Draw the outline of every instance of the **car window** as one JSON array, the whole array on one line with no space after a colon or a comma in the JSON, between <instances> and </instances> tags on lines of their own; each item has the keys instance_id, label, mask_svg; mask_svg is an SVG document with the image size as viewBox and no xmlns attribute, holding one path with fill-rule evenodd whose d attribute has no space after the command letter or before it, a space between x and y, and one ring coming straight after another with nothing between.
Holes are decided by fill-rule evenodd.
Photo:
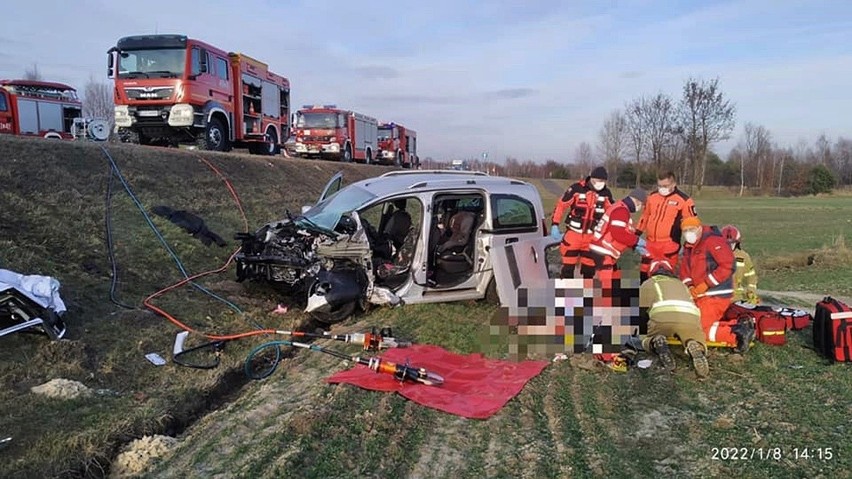
<instances>
[{"instance_id":1,"label":"car window","mask_svg":"<svg viewBox=\"0 0 852 479\"><path fill-rule=\"evenodd\" d=\"M7 111L8 108L5 94L1 93L0 94L0 111Z\"/></svg>"},{"instance_id":2,"label":"car window","mask_svg":"<svg viewBox=\"0 0 852 479\"><path fill-rule=\"evenodd\" d=\"M491 196L492 202L492 219L495 230L534 227L538 227L534 207L528 200L515 195L498 194Z\"/></svg>"},{"instance_id":3,"label":"car window","mask_svg":"<svg viewBox=\"0 0 852 479\"><path fill-rule=\"evenodd\" d=\"M388 212L392 213L388 207L388 203L396 203L400 199L396 199L379 203L371 206L359 212L359 216L362 220L366 220L369 224L378 229L382 224L382 216ZM422 220L422 203L415 197L409 197L405 199L404 209L410 216L412 226L420 225ZM393 211L397 210L394 206Z\"/></svg>"}]
</instances>

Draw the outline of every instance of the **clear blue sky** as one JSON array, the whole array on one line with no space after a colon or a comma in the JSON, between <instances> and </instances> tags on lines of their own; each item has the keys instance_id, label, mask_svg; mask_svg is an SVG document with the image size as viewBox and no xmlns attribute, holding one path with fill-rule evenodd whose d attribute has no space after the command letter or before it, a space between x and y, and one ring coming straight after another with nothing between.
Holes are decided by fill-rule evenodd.
<instances>
[{"instance_id":1,"label":"clear blue sky","mask_svg":"<svg viewBox=\"0 0 852 479\"><path fill-rule=\"evenodd\" d=\"M677 97L687 77L720 77L723 90L738 105L738 124L734 139L716 147L724 155L741 133L747 120L767 127L781 146L814 140L820 134L852 137L852 1L753 0L724 2L588 0L578 1L323 1L248 0L242 1L85 0L55 1L9 2L3 8L0 32L0 77L19 77L34 61L46 78L82 87L90 76L106 82L106 51L120 36L148 33L181 33L260 59L291 80L293 104L334 103L386 120L404 123L419 131L421 155L443 159L474 156L488 150L490 159L501 160L509 155L521 158L571 160L580 141L596 142L598 129L609 112L637 96L661 91Z\"/></svg>"}]
</instances>

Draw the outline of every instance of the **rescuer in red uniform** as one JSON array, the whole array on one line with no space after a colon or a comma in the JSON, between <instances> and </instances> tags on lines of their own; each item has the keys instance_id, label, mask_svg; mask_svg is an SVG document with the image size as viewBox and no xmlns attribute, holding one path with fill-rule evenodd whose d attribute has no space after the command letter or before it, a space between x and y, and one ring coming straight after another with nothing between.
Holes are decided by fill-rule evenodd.
<instances>
[{"instance_id":1,"label":"rescuer in red uniform","mask_svg":"<svg viewBox=\"0 0 852 479\"><path fill-rule=\"evenodd\" d=\"M638 235L632 223L631 214L640 211L647 198L647 193L641 189L635 189L626 197L610 206L601 218L595 229L594 238L589 246L590 254L595 260L596 271L609 270L617 270L617 262L623 252L629 248L633 248L641 255L647 254L645 247L645 240Z\"/></svg>"},{"instance_id":2,"label":"rescuer in red uniform","mask_svg":"<svg viewBox=\"0 0 852 479\"><path fill-rule=\"evenodd\" d=\"M608 175L605 167L599 166L592 170L588 177L571 185L556 204L552 218L551 235L556 239L561 238L560 251L563 263L561 278L574 278L576 268L579 262L581 276L585 278L593 278L595 270L594 260L589 254L589 246L594 236L594 228L606 211L614 202L612 194L606 185ZM560 233L559 226L568 211L564 236Z\"/></svg>"},{"instance_id":3,"label":"rescuer in red uniform","mask_svg":"<svg viewBox=\"0 0 852 479\"><path fill-rule=\"evenodd\" d=\"M701 313L701 324L708 341L727 344L742 353L747 351L755 333L753 320L745 318L735 321L726 321L722 319L732 300L733 290L734 256L732 250L717 228L703 225L698 217L689 217L680 222L685 242L679 277L689 289Z\"/></svg>"}]
</instances>

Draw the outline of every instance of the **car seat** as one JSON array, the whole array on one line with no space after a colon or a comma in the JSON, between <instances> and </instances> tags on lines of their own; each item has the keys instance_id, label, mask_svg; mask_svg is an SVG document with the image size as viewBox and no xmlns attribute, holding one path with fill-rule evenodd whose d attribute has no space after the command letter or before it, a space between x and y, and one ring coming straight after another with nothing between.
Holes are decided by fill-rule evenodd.
<instances>
[{"instance_id":1,"label":"car seat","mask_svg":"<svg viewBox=\"0 0 852 479\"><path fill-rule=\"evenodd\" d=\"M451 274L462 273L473 266L473 260L468 249L476 223L477 215L473 211L457 211L448 221L449 237L437 246L436 254L437 258L437 268Z\"/></svg>"},{"instance_id":2,"label":"car seat","mask_svg":"<svg viewBox=\"0 0 852 479\"><path fill-rule=\"evenodd\" d=\"M384 228L383 233L384 237L388 238L397 252L400 249L411 227L412 221L410 214L404 210L396 210L388 220Z\"/></svg>"}]
</instances>

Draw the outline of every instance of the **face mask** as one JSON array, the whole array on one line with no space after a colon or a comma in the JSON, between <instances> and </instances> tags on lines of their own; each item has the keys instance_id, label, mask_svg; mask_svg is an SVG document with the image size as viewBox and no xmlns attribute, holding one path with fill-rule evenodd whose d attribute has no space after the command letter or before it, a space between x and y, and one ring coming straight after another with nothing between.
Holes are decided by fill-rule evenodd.
<instances>
[{"instance_id":1,"label":"face mask","mask_svg":"<svg viewBox=\"0 0 852 479\"><path fill-rule=\"evenodd\" d=\"M689 231L684 233L684 237L687 243L694 244L698 239L698 232L694 231Z\"/></svg>"},{"instance_id":2,"label":"face mask","mask_svg":"<svg viewBox=\"0 0 852 479\"><path fill-rule=\"evenodd\" d=\"M605 185L605 182L598 182L592 181L591 184L592 188L596 191L599 191L603 189Z\"/></svg>"},{"instance_id":3,"label":"face mask","mask_svg":"<svg viewBox=\"0 0 852 479\"><path fill-rule=\"evenodd\" d=\"M672 193L672 190L670 188L660 187L659 186L658 191L662 196L667 196Z\"/></svg>"},{"instance_id":4,"label":"face mask","mask_svg":"<svg viewBox=\"0 0 852 479\"><path fill-rule=\"evenodd\" d=\"M730 246L732 250L736 250L736 245L737 244L733 243L731 244L730 245Z\"/></svg>"}]
</instances>

